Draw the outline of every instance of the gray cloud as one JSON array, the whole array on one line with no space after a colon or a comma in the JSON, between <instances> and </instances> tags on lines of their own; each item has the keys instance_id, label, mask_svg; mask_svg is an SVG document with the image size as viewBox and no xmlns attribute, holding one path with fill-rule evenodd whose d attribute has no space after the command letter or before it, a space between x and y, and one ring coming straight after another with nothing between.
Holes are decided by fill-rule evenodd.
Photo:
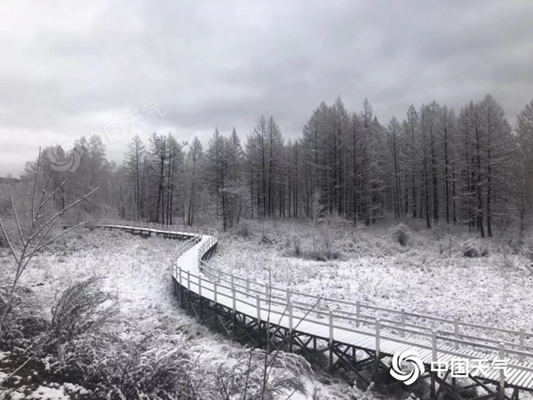
<instances>
[{"instance_id":1,"label":"gray cloud","mask_svg":"<svg viewBox=\"0 0 533 400\"><path fill-rule=\"evenodd\" d=\"M299 136L303 125L321 101L331 102L340 95L349 110L360 110L363 99L368 97L376 114L384 125L394 115L402 120L409 105L419 106L432 100L457 108L471 100L479 100L488 92L502 103L510 121L533 96L533 3L525 1L425 1L397 2L380 0L323 2L291 1L248 2L243 0L190 2L99 0L85 4L65 1L50 3L23 1L4 4L0 16L0 45L3 60L0 64L0 176L21 171L25 162L36 156L38 146L61 144L68 148L78 136L101 132L110 158L120 161L131 135L112 141L104 135L104 128L134 110L142 111L143 104L154 99L166 113L163 118L155 114L142 116L141 136L146 137L152 132L172 131L179 140L190 140L196 134L206 141L216 126L225 134L235 126L243 141L260 114L272 115L279 123L286 137Z\"/></svg>"}]
</instances>

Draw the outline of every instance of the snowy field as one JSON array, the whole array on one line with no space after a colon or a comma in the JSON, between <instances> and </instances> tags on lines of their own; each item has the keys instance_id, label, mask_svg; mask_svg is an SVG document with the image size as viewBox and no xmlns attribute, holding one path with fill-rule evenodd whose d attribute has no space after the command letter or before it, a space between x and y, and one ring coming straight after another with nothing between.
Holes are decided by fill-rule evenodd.
<instances>
[{"instance_id":1,"label":"snowy field","mask_svg":"<svg viewBox=\"0 0 533 400\"><path fill-rule=\"evenodd\" d=\"M393 226L355 227L338 220L318 224L316 228L310 223L298 221L248 222L248 229L239 228L233 232L222 235L217 253L210 263L228 272L258 281L267 282L270 274L273 286L338 299L409 311L452 319L456 317L464 321L506 328L533 331L533 303L529 295L533 288L533 271L526 246L514 252L505 239L488 239L481 241L459 227L453 230L423 229L411 224L407 246L401 246L395 238ZM486 255L476 258L463 257L464 247L468 242ZM328 248L333 255L330 260L316 261ZM472 333L484 333L471 329Z\"/></svg>"},{"instance_id":2,"label":"snowy field","mask_svg":"<svg viewBox=\"0 0 533 400\"><path fill-rule=\"evenodd\" d=\"M95 276L102 276L104 288L121 308L117 324L109 328L126 343L145 346L148 351L161 351L177 349L190 365L191 373L195 378L200 389L211 390L219 383L215 379L225 372L237 371L248 356L248 351L240 345L230 341L223 336L211 332L182 311L172 293L170 260L176 245L176 241L155 237L146 239L119 231L88 230L84 229L74 233L69 237L56 244L35 259L20 283L31 290L31 295L38 299L44 313L49 314L57 296L72 283ZM20 376L19 390L12 398L48 398L52 399L83 398L94 398L82 386L74 386L66 379L59 382L43 382L42 378ZM309 393L308 397L294 395L291 399L349 399L353 389L336 378L333 383L319 373L312 379L306 379L306 386ZM0 359L0 381L11 371L4 366L10 355L3 353L4 367ZM9 268L11 261L4 250L0 258L1 269Z\"/></svg>"},{"instance_id":3,"label":"snowy field","mask_svg":"<svg viewBox=\"0 0 533 400\"><path fill-rule=\"evenodd\" d=\"M232 232L222 233L216 255L211 260L212 265L258 281L268 281L270 275L274 285L317 295L424 313L449 318L458 317L466 321L532 331L530 321L533 305L527 295L533 286L527 247L514 252L504 240L495 239L482 242L459 230L454 231L426 230L411 226L406 246L399 245L392 227L354 228L338 219L314 227L310 222L295 221L247 222ZM176 246L176 241L155 237L145 239L125 232L83 229L72 234L38 256L20 282L38 302L43 313L49 314L60 293L73 283L95 276L103 277L103 288L121 309L116 323L106 329L120 337L122 346L142 346L146 352L169 352L177 349L199 388L207 393L215 391L221 376L240 374L250 352L240 345L210 331L183 311L172 294L170 261ZM54 380L34 375L46 373L38 368L20 374L17 385L18 389L11 398L89 399L96 398L95 393L85 389L82 382L64 377ZM315 371L313 377L305 380L308 396L293 395L291 399L351 399L371 396L351 388L338 376L329 377L326 373ZM0 381L11 372L13 355L2 353L0 357ZM463 252L465 243L471 243L487 255L477 258L465 258ZM9 268L11 261L4 249L0 259L2 269Z\"/></svg>"}]
</instances>

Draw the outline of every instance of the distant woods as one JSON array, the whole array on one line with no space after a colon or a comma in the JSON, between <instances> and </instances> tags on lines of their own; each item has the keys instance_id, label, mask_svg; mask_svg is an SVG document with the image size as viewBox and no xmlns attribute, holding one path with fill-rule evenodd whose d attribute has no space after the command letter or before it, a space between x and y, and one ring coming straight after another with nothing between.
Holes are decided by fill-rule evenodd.
<instances>
[{"instance_id":1,"label":"distant woods","mask_svg":"<svg viewBox=\"0 0 533 400\"><path fill-rule=\"evenodd\" d=\"M318 212L338 215L368 225L387 216L420 218L429 227L438 224L464 224L484 237L514 227L521 235L529 228L533 197L533 101L526 106L512 126L506 119L501 105L488 94L482 101L469 103L457 111L433 102L419 108L409 107L403 119L392 118L384 127L375 117L370 104L366 99L360 111L348 111L339 97L332 105L321 103L305 124L301 138L285 141L281 128L272 117L261 117L242 143L235 130L224 136L216 129L205 150L198 138L180 144L173 135L152 134L146 144L137 136L128 145L123 164L118 166L106 159L104 145L99 137L81 138L75 143L81 157L79 167L74 171L57 172L57 185L66 178L74 183L69 192L59 191L54 198L58 207L94 187L101 186L97 194L81 206L78 214L96 217L110 216L169 224L204 224L219 219L226 230L237 224L241 218L312 218ZM34 163L28 163L23 179L30 177ZM68 157L61 148L54 148L56 152Z\"/></svg>"}]
</instances>

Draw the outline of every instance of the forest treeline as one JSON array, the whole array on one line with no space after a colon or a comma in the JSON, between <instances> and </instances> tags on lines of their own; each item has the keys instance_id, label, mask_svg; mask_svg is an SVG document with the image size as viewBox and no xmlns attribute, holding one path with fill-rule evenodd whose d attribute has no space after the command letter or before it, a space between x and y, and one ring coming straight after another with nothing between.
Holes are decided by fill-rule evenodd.
<instances>
[{"instance_id":1,"label":"forest treeline","mask_svg":"<svg viewBox=\"0 0 533 400\"><path fill-rule=\"evenodd\" d=\"M77 210L77 218L108 216L169 224L199 224L215 218L222 219L224 230L236 226L241 218L291 218L308 217L321 213L333 214L369 225L386 216L421 218L429 228L436 224L464 224L484 237L493 235L494 231L515 228L521 235L528 229L533 199L533 101L526 105L511 126L506 118L502 106L489 94L479 102L471 102L457 111L433 102L417 108L410 106L402 120L393 117L385 127L376 119L369 101L365 100L360 111L348 111L339 97L332 105L321 103L306 123L300 138L285 141L280 127L273 118L261 116L242 142L235 129L226 137L216 129L205 149L198 138L181 143L171 134L152 134L145 143L136 135L128 145L122 165L107 161L104 145L100 137L80 138L75 143L76 152L65 153L60 147L45 149L66 158L79 156L79 165L75 170L53 173L52 189L61 188L53 196L58 208L100 185L100 190ZM36 161L28 163L21 177L22 183L33 175ZM48 158L42 157L41 173L46 176L54 166ZM69 179L69 185L59 188L64 179Z\"/></svg>"}]
</instances>

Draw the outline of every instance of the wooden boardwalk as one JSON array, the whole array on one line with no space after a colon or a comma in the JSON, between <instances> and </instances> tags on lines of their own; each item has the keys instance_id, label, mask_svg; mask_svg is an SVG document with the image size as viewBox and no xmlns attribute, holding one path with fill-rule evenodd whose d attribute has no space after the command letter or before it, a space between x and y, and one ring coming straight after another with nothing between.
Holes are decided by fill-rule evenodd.
<instances>
[{"instance_id":1,"label":"wooden boardwalk","mask_svg":"<svg viewBox=\"0 0 533 400\"><path fill-rule=\"evenodd\" d=\"M93 221L89 226L125 230L143 235L160 235L181 240L177 247L173 264L174 290L181 304L205 323L237 339L250 341L262 347L269 337L272 347L288 351L297 351L308 358L318 358L322 353L328 357L330 370L343 369L356 374L359 382L370 383L360 371L372 365L374 383L379 384L384 372L388 373L390 367L386 361L395 354L414 349L425 367L419 379L430 379L431 398L435 399L444 391L453 398L460 399L461 390L450 372L450 363L462 360L471 363L464 376L472 382L471 387L482 387L486 393L478 399L501 398L518 399L521 391L533 392L533 345L527 343L533 334L523 330L505 329L398 310L382 308L360 303L331 299L284 289L229 274L212 267L206 262L216 248L219 236L216 230L123 221ZM479 369L480 360L505 360L505 369L489 365ZM449 364L439 373L432 371L431 364L436 362Z\"/></svg>"}]
</instances>

